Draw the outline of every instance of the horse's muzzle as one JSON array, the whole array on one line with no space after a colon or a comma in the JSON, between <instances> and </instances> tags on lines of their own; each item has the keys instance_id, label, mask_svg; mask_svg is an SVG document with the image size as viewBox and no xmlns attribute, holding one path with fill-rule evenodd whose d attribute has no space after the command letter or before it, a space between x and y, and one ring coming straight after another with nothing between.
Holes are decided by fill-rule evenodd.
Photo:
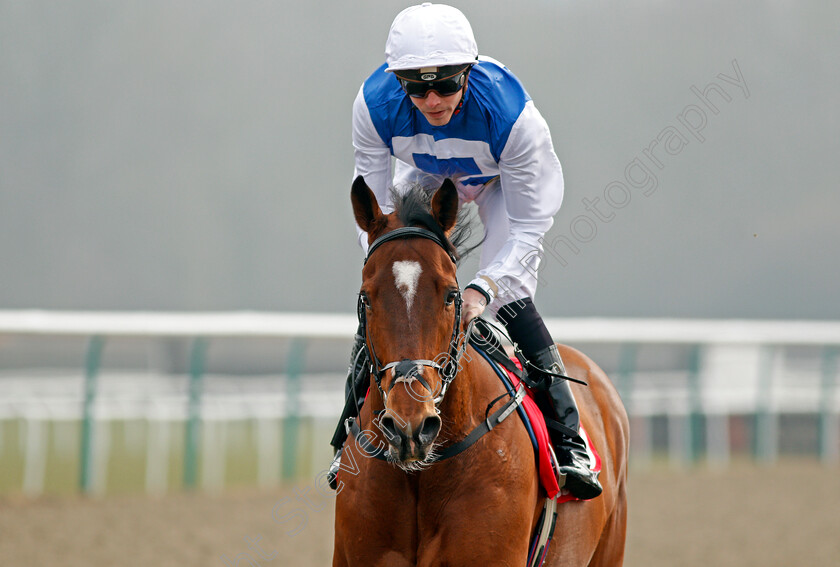
<instances>
[{"instance_id":1,"label":"horse's muzzle","mask_svg":"<svg viewBox=\"0 0 840 567\"><path fill-rule=\"evenodd\" d=\"M388 441L390 448L391 456L401 462L406 463L425 460L441 429L441 418L436 415L425 416L417 428L412 428L409 423L394 418L394 416L387 411L380 421L380 429Z\"/></svg>"}]
</instances>

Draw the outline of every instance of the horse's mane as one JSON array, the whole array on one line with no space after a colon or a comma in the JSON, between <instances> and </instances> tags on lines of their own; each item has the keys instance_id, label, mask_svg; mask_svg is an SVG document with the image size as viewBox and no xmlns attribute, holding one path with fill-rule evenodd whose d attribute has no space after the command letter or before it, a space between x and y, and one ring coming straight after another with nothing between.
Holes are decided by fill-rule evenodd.
<instances>
[{"instance_id":1,"label":"horse's mane","mask_svg":"<svg viewBox=\"0 0 840 567\"><path fill-rule=\"evenodd\" d=\"M392 189L391 200L398 218L404 226L413 226L420 225L434 233L444 243L459 262L471 252L480 246L484 239L473 245L467 242L472 235L472 224L469 211L464 208L460 208L455 226L448 238L431 213L431 202L435 189L431 189L419 184L413 184L407 187Z\"/></svg>"}]
</instances>

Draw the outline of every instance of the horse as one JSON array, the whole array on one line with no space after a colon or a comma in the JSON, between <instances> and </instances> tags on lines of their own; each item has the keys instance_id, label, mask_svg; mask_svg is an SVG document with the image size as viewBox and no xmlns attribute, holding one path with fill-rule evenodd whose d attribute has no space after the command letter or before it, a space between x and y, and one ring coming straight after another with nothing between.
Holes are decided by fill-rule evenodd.
<instances>
[{"instance_id":1,"label":"horse","mask_svg":"<svg viewBox=\"0 0 840 567\"><path fill-rule=\"evenodd\" d=\"M384 215L373 193L360 176L352 184L351 201L357 224L368 233L369 243L358 304L371 366L371 385L357 423L344 447L335 503L334 567L483 566L525 566L532 534L540 519L545 495L540 486L533 445L521 420L505 419L464 450L464 442L509 395L487 361L466 341L460 323L460 291L456 277L457 249L450 239L458 219L459 200L454 184L448 178L425 202L410 190L410 197L395 197L395 211ZM623 565L627 509L628 415L607 375L589 357L571 347L558 344L568 375L589 385L571 384L580 412L581 421L601 459L603 493L593 500L566 502L557 506L556 532L545 557L545 566L615 567ZM449 459L440 456L461 442L461 449Z\"/></svg>"}]
</instances>

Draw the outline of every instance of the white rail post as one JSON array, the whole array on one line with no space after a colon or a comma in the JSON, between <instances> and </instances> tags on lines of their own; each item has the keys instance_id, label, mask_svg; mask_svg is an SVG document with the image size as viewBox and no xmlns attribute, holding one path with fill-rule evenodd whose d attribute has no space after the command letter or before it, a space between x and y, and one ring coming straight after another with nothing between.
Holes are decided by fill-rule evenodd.
<instances>
[{"instance_id":1,"label":"white rail post","mask_svg":"<svg viewBox=\"0 0 840 567\"><path fill-rule=\"evenodd\" d=\"M28 496L38 496L43 494L46 469L48 432L48 422L45 416L36 415L25 417L26 436L23 489L24 494Z\"/></svg>"}]
</instances>

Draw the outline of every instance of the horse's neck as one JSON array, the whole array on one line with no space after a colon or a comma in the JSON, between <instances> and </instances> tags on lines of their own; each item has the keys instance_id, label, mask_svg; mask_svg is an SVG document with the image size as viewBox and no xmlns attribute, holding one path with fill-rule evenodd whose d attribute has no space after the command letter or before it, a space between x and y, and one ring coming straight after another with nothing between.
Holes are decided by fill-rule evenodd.
<instances>
[{"instance_id":1,"label":"horse's neck","mask_svg":"<svg viewBox=\"0 0 840 567\"><path fill-rule=\"evenodd\" d=\"M464 360L462 367L453 381L441 405L441 415L444 419L444 429L452 433L453 438L462 437L469 432L479 423L485 419L485 412L490 401L502 392L501 385L498 380L492 381L485 371L486 367L479 362L480 355L470 348L469 360Z\"/></svg>"}]
</instances>

